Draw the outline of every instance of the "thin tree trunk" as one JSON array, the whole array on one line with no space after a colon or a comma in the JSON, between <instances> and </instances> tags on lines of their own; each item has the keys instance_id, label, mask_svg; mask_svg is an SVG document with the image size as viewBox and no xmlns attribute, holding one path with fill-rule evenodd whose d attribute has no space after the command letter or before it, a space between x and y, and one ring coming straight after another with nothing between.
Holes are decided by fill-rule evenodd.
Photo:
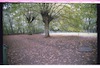
<instances>
[{"instance_id":1,"label":"thin tree trunk","mask_svg":"<svg viewBox=\"0 0 100 68\"><path fill-rule=\"evenodd\" d=\"M24 27L22 33L25 34L24 29Z\"/></svg>"},{"instance_id":2,"label":"thin tree trunk","mask_svg":"<svg viewBox=\"0 0 100 68\"><path fill-rule=\"evenodd\" d=\"M89 17L89 22L88 29L90 33L90 28L91 24L90 26L91 22Z\"/></svg>"},{"instance_id":3,"label":"thin tree trunk","mask_svg":"<svg viewBox=\"0 0 100 68\"><path fill-rule=\"evenodd\" d=\"M11 19L9 19L11 30L11 34L13 34L14 33L12 23Z\"/></svg>"},{"instance_id":4,"label":"thin tree trunk","mask_svg":"<svg viewBox=\"0 0 100 68\"><path fill-rule=\"evenodd\" d=\"M7 27L6 28L5 26L7 35L9 34Z\"/></svg>"},{"instance_id":5,"label":"thin tree trunk","mask_svg":"<svg viewBox=\"0 0 100 68\"><path fill-rule=\"evenodd\" d=\"M45 24L45 37L50 37L49 32L49 23L47 21Z\"/></svg>"},{"instance_id":6,"label":"thin tree trunk","mask_svg":"<svg viewBox=\"0 0 100 68\"><path fill-rule=\"evenodd\" d=\"M13 24L11 17L10 19L10 14L9 17L9 21L11 30L11 34L13 34L14 33L12 24Z\"/></svg>"},{"instance_id":7,"label":"thin tree trunk","mask_svg":"<svg viewBox=\"0 0 100 68\"><path fill-rule=\"evenodd\" d=\"M4 32L3 33L8 35L9 33L6 25L5 24L4 22L3 29L5 28Z\"/></svg>"},{"instance_id":8,"label":"thin tree trunk","mask_svg":"<svg viewBox=\"0 0 100 68\"><path fill-rule=\"evenodd\" d=\"M17 29L17 34L19 31L19 26Z\"/></svg>"},{"instance_id":9,"label":"thin tree trunk","mask_svg":"<svg viewBox=\"0 0 100 68\"><path fill-rule=\"evenodd\" d=\"M18 28L17 32L19 35L20 31L20 26L18 24Z\"/></svg>"},{"instance_id":10,"label":"thin tree trunk","mask_svg":"<svg viewBox=\"0 0 100 68\"><path fill-rule=\"evenodd\" d=\"M30 22L28 27L29 29L29 35L32 35L31 27L31 23Z\"/></svg>"}]
</instances>

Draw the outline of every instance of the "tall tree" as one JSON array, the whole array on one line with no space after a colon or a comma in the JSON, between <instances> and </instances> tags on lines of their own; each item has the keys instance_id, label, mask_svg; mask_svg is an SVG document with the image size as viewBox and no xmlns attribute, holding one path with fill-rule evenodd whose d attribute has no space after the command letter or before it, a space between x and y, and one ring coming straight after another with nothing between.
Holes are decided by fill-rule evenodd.
<instances>
[{"instance_id":1,"label":"tall tree","mask_svg":"<svg viewBox=\"0 0 100 68\"><path fill-rule=\"evenodd\" d=\"M4 12L3 14L4 18L6 15L8 17L8 21L5 22L10 23L9 24L11 33L10 31L10 34L14 34L13 26L11 25L13 25L13 21L11 15L11 4L10 3L6 3L2 6L4 6L3 10ZM3 20L5 21L5 19ZM5 29L7 30L7 28ZM9 32L7 32L7 33L8 33Z\"/></svg>"},{"instance_id":2,"label":"tall tree","mask_svg":"<svg viewBox=\"0 0 100 68\"><path fill-rule=\"evenodd\" d=\"M95 12L95 8L96 7L91 7L91 5L93 6L93 4L67 4L53 3L15 3L13 4L14 3L10 4L10 12L9 16L5 15L3 16L4 18L4 24L5 22L4 26L6 26L4 27L4 32L9 33L10 33L11 29L11 26L15 34L16 33L27 33L31 34L35 32L38 32L44 29L46 30L44 30L45 34L45 37L49 37L50 36L49 33L49 27L53 29L52 30L70 31L76 31L76 32L85 30L85 29L86 28L86 30L90 30L94 30L96 18L95 14L96 10ZM11 23L12 25L10 26L9 20L13 21ZM5 11L8 13L8 11L6 10ZM5 27L7 26L7 28L5 28ZM90 25L87 24L89 23ZM6 9L8 8L4 8ZM12 18L10 19L8 18ZM44 24L44 28L43 26ZM86 27L84 28L82 27ZM88 27L90 28L87 28Z\"/></svg>"},{"instance_id":3,"label":"tall tree","mask_svg":"<svg viewBox=\"0 0 100 68\"><path fill-rule=\"evenodd\" d=\"M40 12L42 16L44 24L45 24L45 37L49 37L50 36L49 33L49 23L53 20L59 18L60 14L60 11L63 9L64 5L63 4L49 3L40 3L38 4L40 8Z\"/></svg>"},{"instance_id":4,"label":"tall tree","mask_svg":"<svg viewBox=\"0 0 100 68\"><path fill-rule=\"evenodd\" d=\"M81 18L82 17L84 21L84 26L83 24L84 30L86 30L88 32L96 32L96 21L97 15L95 14L97 14L96 10L97 12L96 8L96 4L83 4L81 8L81 16L82 14Z\"/></svg>"}]
</instances>

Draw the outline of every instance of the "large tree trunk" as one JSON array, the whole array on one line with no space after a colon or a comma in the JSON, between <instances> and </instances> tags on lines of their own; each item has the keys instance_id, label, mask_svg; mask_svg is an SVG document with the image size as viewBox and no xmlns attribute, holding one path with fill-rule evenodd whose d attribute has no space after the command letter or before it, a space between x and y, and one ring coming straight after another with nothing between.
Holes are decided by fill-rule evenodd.
<instances>
[{"instance_id":1,"label":"large tree trunk","mask_svg":"<svg viewBox=\"0 0 100 68\"><path fill-rule=\"evenodd\" d=\"M49 23L47 21L45 24L45 37L50 37L49 32Z\"/></svg>"}]
</instances>

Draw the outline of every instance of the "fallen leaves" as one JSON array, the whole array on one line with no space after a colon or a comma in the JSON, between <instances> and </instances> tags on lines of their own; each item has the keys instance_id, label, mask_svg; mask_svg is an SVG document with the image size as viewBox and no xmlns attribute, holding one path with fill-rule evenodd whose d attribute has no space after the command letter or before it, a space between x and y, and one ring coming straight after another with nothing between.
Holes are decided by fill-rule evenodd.
<instances>
[{"instance_id":1,"label":"fallen leaves","mask_svg":"<svg viewBox=\"0 0 100 68\"><path fill-rule=\"evenodd\" d=\"M94 64L96 63L97 47L96 49L97 45L97 40L96 38L88 37L69 36L52 36L49 38L44 38L44 36L39 34L35 34L33 35L16 35L4 36L3 38L4 44L8 45L9 49L8 50L8 63L11 64L31 64L29 65L34 64L34 65L38 64ZM82 46L88 46L93 48L93 51L91 52L79 52L79 47Z\"/></svg>"}]
</instances>

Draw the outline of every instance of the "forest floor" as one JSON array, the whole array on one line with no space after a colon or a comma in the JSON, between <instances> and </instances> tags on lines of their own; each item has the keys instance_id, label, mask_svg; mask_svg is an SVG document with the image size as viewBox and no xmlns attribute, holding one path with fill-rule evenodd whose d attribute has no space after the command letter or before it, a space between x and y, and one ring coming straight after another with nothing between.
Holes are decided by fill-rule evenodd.
<instances>
[{"instance_id":1,"label":"forest floor","mask_svg":"<svg viewBox=\"0 0 100 68\"><path fill-rule=\"evenodd\" d=\"M48 38L44 38L44 35L38 34L34 34L32 35L9 35L3 36L3 43L7 45L8 47L8 64L11 65L32 65L30 64L35 65L67 65L71 64L69 65L74 65L78 64L80 65L84 64L82 65L92 64L96 64L97 54L97 37L88 37L76 36L72 36L56 35L50 35L52 36Z\"/></svg>"}]
</instances>

